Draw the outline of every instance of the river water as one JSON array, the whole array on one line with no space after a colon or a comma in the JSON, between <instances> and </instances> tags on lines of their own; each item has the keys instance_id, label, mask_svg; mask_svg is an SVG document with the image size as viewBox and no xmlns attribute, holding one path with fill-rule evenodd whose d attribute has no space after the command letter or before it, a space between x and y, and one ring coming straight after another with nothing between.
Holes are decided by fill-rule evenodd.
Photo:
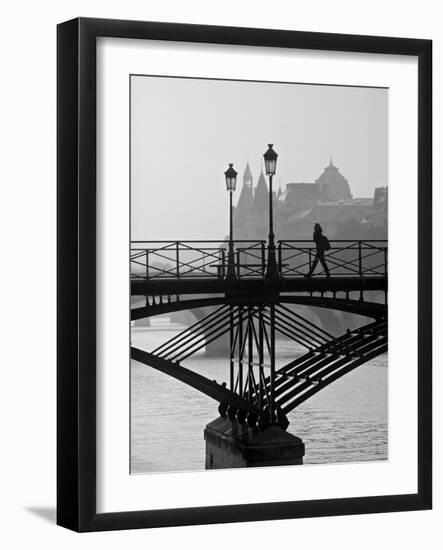
<instances>
[{"instance_id":1,"label":"river water","mask_svg":"<svg viewBox=\"0 0 443 550\"><path fill-rule=\"evenodd\" d=\"M388 381L387 354L359 367L309 399L289 414L290 425L288 431L304 440L306 451L303 464L315 464L383 460L388 459ZM190 387L148 366L131 361L131 473L204 470L205 450L203 432L204 426L218 416L216 402ZM170 323L166 318L157 318L153 326L148 328L132 327L132 342L134 346L150 351L185 327ZM229 365L226 357L207 357L202 353L186 361L184 366L219 382L228 381ZM277 340L278 365L287 363L304 350L287 340Z\"/></svg>"}]
</instances>

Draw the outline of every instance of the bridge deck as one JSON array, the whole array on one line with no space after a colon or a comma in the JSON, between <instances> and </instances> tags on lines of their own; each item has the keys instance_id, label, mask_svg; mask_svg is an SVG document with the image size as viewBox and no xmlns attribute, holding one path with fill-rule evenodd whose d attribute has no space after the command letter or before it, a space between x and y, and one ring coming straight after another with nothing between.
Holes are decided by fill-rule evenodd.
<instances>
[{"instance_id":1,"label":"bridge deck","mask_svg":"<svg viewBox=\"0 0 443 550\"><path fill-rule=\"evenodd\" d=\"M260 294L272 292L284 293L289 292L328 292L377 291L387 291L387 276L369 276L365 277L353 276L327 278L323 277L303 278L304 277L284 278L278 281L271 281L261 278L253 278L233 280L200 278L172 279L167 278L131 280L131 295L172 294L224 294L232 292L245 292L249 294Z\"/></svg>"}]
</instances>

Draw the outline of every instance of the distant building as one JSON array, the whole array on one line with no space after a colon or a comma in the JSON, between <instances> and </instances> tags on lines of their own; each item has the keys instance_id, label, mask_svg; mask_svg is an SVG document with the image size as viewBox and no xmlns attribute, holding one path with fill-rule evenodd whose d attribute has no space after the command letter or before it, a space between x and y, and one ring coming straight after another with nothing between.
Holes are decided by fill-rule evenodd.
<instances>
[{"instance_id":1,"label":"distant building","mask_svg":"<svg viewBox=\"0 0 443 550\"><path fill-rule=\"evenodd\" d=\"M317 184L307 183L289 183L286 187L286 191L281 195L280 200L285 202L287 206L290 206L298 210L311 206L322 200L323 197Z\"/></svg>"},{"instance_id":2,"label":"distant building","mask_svg":"<svg viewBox=\"0 0 443 550\"><path fill-rule=\"evenodd\" d=\"M339 202L319 203L306 210L296 212L281 224L281 238L302 239L312 239L313 228L315 223L320 223L328 236L333 237L337 234L342 226L347 223L353 221L359 224L363 222L369 213L372 204L364 204L352 202L338 201Z\"/></svg>"},{"instance_id":3,"label":"distant building","mask_svg":"<svg viewBox=\"0 0 443 550\"><path fill-rule=\"evenodd\" d=\"M284 191L279 190L274 196L274 217L276 239L312 239L313 225L319 222L330 238L342 233L344 227L367 224L377 226L386 225L387 213L387 188L376 188L374 198L353 198L348 181L340 172L331 159L329 164L314 183L288 183ZM262 171L255 187L249 164L247 164L243 177L243 185L235 212L235 239L266 239L268 232L268 189L266 180Z\"/></svg>"},{"instance_id":4,"label":"distant building","mask_svg":"<svg viewBox=\"0 0 443 550\"><path fill-rule=\"evenodd\" d=\"M380 187L375 189L371 212L368 217L368 222L377 227L383 227L387 226L387 217L388 195L388 191L387 187Z\"/></svg>"},{"instance_id":5,"label":"distant building","mask_svg":"<svg viewBox=\"0 0 443 550\"><path fill-rule=\"evenodd\" d=\"M258 183L254 191L254 193L252 205L252 209L251 213L253 217L261 216L267 212L269 206L268 199L268 189L264 175L262 170L259 177Z\"/></svg>"},{"instance_id":6,"label":"distant building","mask_svg":"<svg viewBox=\"0 0 443 550\"><path fill-rule=\"evenodd\" d=\"M324 170L323 174L316 180L316 184L318 185L320 194L328 200L331 201L335 201L352 199L352 195L350 190L349 183L339 171L337 167L333 165L332 159L331 157L330 163Z\"/></svg>"},{"instance_id":7,"label":"distant building","mask_svg":"<svg viewBox=\"0 0 443 550\"><path fill-rule=\"evenodd\" d=\"M253 198L253 177L248 163L245 170L243 177L243 184L242 188L235 210L234 221L235 225L239 226L243 224L250 214L252 206Z\"/></svg>"}]
</instances>

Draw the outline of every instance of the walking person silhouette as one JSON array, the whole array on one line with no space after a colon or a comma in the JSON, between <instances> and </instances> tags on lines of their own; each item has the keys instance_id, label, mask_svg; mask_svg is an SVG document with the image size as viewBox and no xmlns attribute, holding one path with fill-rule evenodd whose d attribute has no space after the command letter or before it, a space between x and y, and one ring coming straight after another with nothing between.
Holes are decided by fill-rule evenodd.
<instances>
[{"instance_id":1,"label":"walking person silhouette","mask_svg":"<svg viewBox=\"0 0 443 550\"><path fill-rule=\"evenodd\" d=\"M316 255L308 274L305 275L306 278L311 278L314 271L319 261L320 262L325 272L327 278L330 278L330 273L324 255L325 251L330 249L329 239L324 235L321 227L319 223L316 223L314 227L313 239L316 245Z\"/></svg>"}]
</instances>

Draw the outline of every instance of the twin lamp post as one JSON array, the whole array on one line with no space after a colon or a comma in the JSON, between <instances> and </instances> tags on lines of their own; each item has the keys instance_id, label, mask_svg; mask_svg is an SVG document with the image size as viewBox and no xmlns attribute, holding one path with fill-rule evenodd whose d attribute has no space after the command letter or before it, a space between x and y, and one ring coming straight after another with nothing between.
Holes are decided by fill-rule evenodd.
<instances>
[{"instance_id":1,"label":"twin lamp post","mask_svg":"<svg viewBox=\"0 0 443 550\"><path fill-rule=\"evenodd\" d=\"M272 179L276 172L276 167L278 155L273 149L273 145L268 143L268 149L264 154L265 171L269 178L269 225L268 248L268 256L266 272L266 279L275 280L279 280L279 273L276 260L275 239L273 228L273 200ZM231 163L225 173L226 187L229 194L230 220L227 271L226 279L231 280L236 279L235 256L234 249L233 234L232 195L236 188L237 172Z\"/></svg>"}]
</instances>

